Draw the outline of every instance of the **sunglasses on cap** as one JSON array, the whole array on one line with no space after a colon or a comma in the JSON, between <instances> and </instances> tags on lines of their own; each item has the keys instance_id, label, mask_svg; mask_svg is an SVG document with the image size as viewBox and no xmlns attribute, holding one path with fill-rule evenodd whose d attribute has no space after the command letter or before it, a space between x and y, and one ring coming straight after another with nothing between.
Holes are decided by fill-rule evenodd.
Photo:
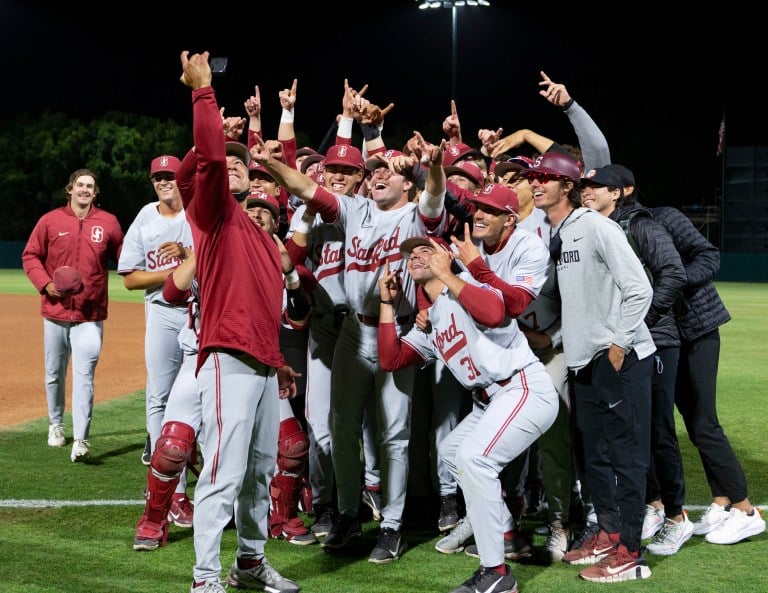
<instances>
[{"instance_id":1,"label":"sunglasses on cap","mask_svg":"<svg viewBox=\"0 0 768 593\"><path fill-rule=\"evenodd\" d=\"M171 181L175 180L175 174L168 172L160 172L152 176L153 181L156 182L167 181Z\"/></svg>"},{"instance_id":2,"label":"sunglasses on cap","mask_svg":"<svg viewBox=\"0 0 768 593\"><path fill-rule=\"evenodd\" d=\"M567 177L559 175L551 174L528 170L529 171L522 171L520 175L526 179L530 182L537 181L542 184L545 184L550 181L571 181L571 179Z\"/></svg>"}]
</instances>

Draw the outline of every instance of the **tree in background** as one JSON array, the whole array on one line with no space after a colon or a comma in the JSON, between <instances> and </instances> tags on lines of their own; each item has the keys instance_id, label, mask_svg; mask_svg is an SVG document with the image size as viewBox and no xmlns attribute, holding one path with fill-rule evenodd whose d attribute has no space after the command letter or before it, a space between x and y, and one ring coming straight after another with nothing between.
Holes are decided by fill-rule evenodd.
<instances>
[{"instance_id":1,"label":"tree in background","mask_svg":"<svg viewBox=\"0 0 768 593\"><path fill-rule=\"evenodd\" d=\"M182 158L192 144L190 127L174 121L111 111L101 117L85 122L61 113L44 112L40 115L23 114L0 122L0 180L0 205L4 214L0 219L0 241L24 241L42 214L64 203L64 188L62 184L73 170L86 167L97 173L101 190L97 203L116 215L125 230L140 208L155 197L148 180L150 160L159 154L172 154Z\"/></svg>"}]
</instances>

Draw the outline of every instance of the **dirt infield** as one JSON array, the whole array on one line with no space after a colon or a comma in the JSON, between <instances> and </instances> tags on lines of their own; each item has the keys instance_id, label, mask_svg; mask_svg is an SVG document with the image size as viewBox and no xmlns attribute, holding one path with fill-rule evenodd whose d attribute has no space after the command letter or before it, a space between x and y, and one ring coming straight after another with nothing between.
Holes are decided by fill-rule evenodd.
<instances>
[{"instance_id":1,"label":"dirt infield","mask_svg":"<svg viewBox=\"0 0 768 593\"><path fill-rule=\"evenodd\" d=\"M12 295L0 295L0 326L4 328L0 348L0 426L8 426L48 415L44 387L43 323L39 311L39 298L34 296ZM143 389L146 381L143 347L144 339L144 306L139 303L109 302L109 318L104 322L104 341L95 377L95 404ZM67 412L71 412L71 364L67 381Z\"/></svg>"}]
</instances>

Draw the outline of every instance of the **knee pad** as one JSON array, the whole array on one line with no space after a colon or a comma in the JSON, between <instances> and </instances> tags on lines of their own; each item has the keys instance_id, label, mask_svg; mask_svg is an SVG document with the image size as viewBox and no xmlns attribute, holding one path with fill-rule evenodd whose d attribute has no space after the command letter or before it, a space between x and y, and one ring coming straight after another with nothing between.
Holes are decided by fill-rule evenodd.
<instances>
[{"instance_id":1,"label":"knee pad","mask_svg":"<svg viewBox=\"0 0 768 593\"><path fill-rule=\"evenodd\" d=\"M277 466L278 471L299 475L303 472L307 463L309 448L309 441L307 435L296 418L288 418L280 422L278 443Z\"/></svg>"},{"instance_id":2,"label":"knee pad","mask_svg":"<svg viewBox=\"0 0 768 593\"><path fill-rule=\"evenodd\" d=\"M150 465L151 469L158 474L171 477L179 475L184 469L189 461L194 450L195 432L192 427L184 423L172 421L164 425L155 446Z\"/></svg>"}]
</instances>

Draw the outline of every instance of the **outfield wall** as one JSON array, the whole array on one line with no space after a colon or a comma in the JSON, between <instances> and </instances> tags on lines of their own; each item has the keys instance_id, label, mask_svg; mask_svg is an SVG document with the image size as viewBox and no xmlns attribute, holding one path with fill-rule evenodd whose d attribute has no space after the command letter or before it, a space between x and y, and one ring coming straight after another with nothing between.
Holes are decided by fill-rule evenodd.
<instances>
[{"instance_id":1,"label":"outfield wall","mask_svg":"<svg viewBox=\"0 0 768 593\"><path fill-rule=\"evenodd\" d=\"M716 279L720 281L747 282L768 282L768 253L722 253L721 258L721 267ZM22 268L21 256L26 242L16 241L0 241L0 269L7 269Z\"/></svg>"}]
</instances>

